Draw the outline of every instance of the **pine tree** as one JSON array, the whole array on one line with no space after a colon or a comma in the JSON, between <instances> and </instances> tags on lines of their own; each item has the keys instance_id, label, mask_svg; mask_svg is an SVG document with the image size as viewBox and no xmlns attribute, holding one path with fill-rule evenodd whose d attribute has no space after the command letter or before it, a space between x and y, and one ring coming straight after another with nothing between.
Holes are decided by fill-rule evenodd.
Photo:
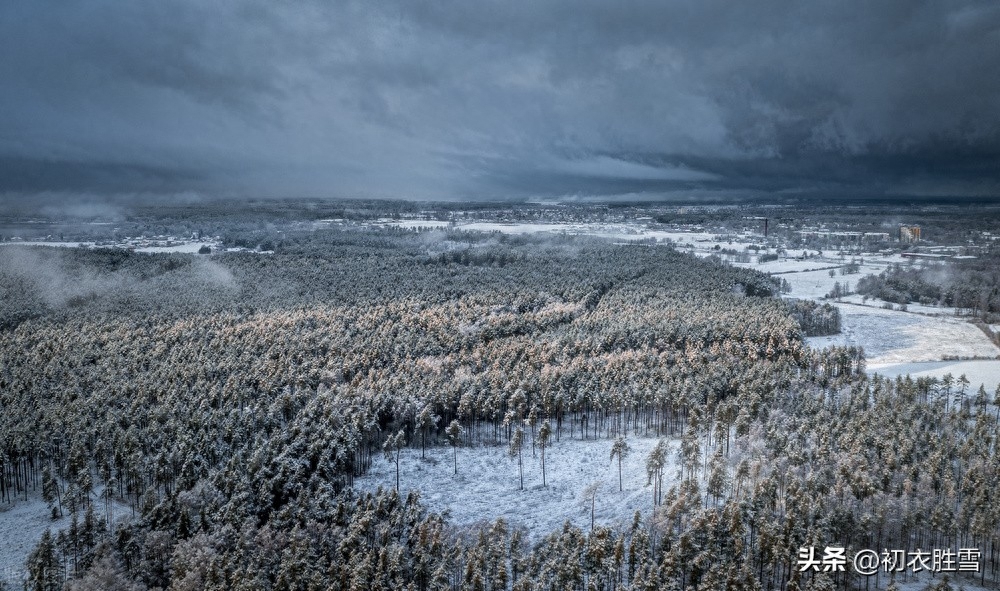
<instances>
[{"instance_id":1,"label":"pine tree","mask_svg":"<svg viewBox=\"0 0 1000 591\"><path fill-rule=\"evenodd\" d=\"M513 433L510 439L508 449L508 455L512 458L516 456L518 462L520 485L518 490L523 490L523 467L522 454L524 431L522 427L518 426Z\"/></svg>"},{"instance_id":2,"label":"pine tree","mask_svg":"<svg viewBox=\"0 0 1000 591\"><path fill-rule=\"evenodd\" d=\"M998 384L995 390L993 398L993 403L997 408L997 412L996 417L998 422L1000 422L1000 384Z\"/></svg>"},{"instance_id":3,"label":"pine tree","mask_svg":"<svg viewBox=\"0 0 1000 591\"><path fill-rule=\"evenodd\" d=\"M721 449L718 447L710 463L709 470L709 476L706 488L707 494L711 496L716 503L721 498L728 484L728 476L726 462Z\"/></svg>"},{"instance_id":4,"label":"pine tree","mask_svg":"<svg viewBox=\"0 0 1000 591\"><path fill-rule=\"evenodd\" d=\"M592 483L585 488L582 494L584 508L589 510L591 525L591 531L594 531L595 521L596 496L604 482L599 480Z\"/></svg>"},{"instance_id":5,"label":"pine tree","mask_svg":"<svg viewBox=\"0 0 1000 591\"><path fill-rule=\"evenodd\" d=\"M435 427L440 419L438 415L434 414L430 405L425 405L418 414L416 418L417 427L421 430L421 458L425 457L426 438L427 432Z\"/></svg>"},{"instance_id":6,"label":"pine tree","mask_svg":"<svg viewBox=\"0 0 1000 591\"><path fill-rule=\"evenodd\" d=\"M530 409L527 416L524 420L525 424L531 428L532 436L532 456L535 457L537 442L536 426L538 425L539 411L538 406L534 405ZM1000 392L1000 388L998 388L998 392Z\"/></svg>"},{"instance_id":7,"label":"pine tree","mask_svg":"<svg viewBox=\"0 0 1000 591\"><path fill-rule=\"evenodd\" d=\"M546 480L545 451L550 439L552 431L550 421L546 420L541 423L538 432L538 444L540 449L541 461L541 467L543 479L543 487L547 486Z\"/></svg>"},{"instance_id":8,"label":"pine tree","mask_svg":"<svg viewBox=\"0 0 1000 591\"><path fill-rule=\"evenodd\" d=\"M34 591L59 591L62 587L62 576L51 531L46 530L39 543L28 558L28 588Z\"/></svg>"},{"instance_id":9,"label":"pine tree","mask_svg":"<svg viewBox=\"0 0 1000 591\"><path fill-rule=\"evenodd\" d=\"M613 461L617 456L618 464L618 468L620 492L623 492L622 465L623 459L628 456L628 455L631 450L624 437L618 437L613 444L611 449L610 458Z\"/></svg>"},{"instance_id":10,"label":"pine tree","mask_svg":"<svg viewBox=\"0 0 1000 591\"><path fill-rule=\"evenodd\" d=\"M395 463L395 490L399 492L400 470L400 463L401 451L405 444L405 433L401 428L396 434L388 437L383 445L383 450L386 460Z\"/></svg>"},{"instance_id":11,"label":"pine tree","mask_svg":"<svg viewBox=\"0 0 1000 591\"><path fill-rule=\"evenodd\" d=\"M457 474L457 448L460 442L460 438L463 430L457 419L450 423L446 430L446 434L453 448L454 458L454 473Z\"/></svg>"},{"instance_id":12,"label":"pine tree","mask_svg":"<svg viewBox=\"0 0 1000 591\"><path fill-rule=\"evenodd\" d=\"M988 403L988 397L987 393L983 384L981 384L978 389L975 395L974 402L977 408L980 413L985 412L987 401Z\"/></svg>"},{"instance_id":13,"label":"pine tree","mask_svg":"<svg viewBox=\"0 0 1000 591\"><path fill-rule=\"evenodd\" d=\"M662 484L662 473L665 466L667 457L666 452L667 449L664 440L660 440L650 453L646 460L647 478L647 484L653 484L653 497L654 507L659 504L660 496L660 488Z\"/></svg>"},{"instance_id":14,"label":"pine tree","mask_svg":"<svg viewBox=\"0 0 1000 591\"><path fill-rule=\"evenodd\" d=\"M42 493L43 499L51 508L53 517L62 518L62 513L61 498L58 481L51 467L50 467L43 472L42 485Z\"/></svg>"}]
</instances>

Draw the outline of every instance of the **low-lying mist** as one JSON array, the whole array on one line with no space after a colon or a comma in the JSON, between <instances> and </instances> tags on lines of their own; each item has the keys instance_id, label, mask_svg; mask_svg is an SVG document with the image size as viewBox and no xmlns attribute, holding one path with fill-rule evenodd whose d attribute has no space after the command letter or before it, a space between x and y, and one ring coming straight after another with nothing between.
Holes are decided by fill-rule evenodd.
<instances>
[{"instance_id":1,"label":"low-lying mist","mask_svg":"<svg viewBox=\"0 0 1000 591\"><path fill-rule=\"evenodd\" d=\"M40 311L59 314L86 307L95 311L122 312L160 302L164 305L188 297L227 297L238 291L238 284L231 271L223 264L203 256L179 254L160 255L140 254L116 250L87 250L44 247L26 247L7 245L0 248L0 296L4 303L0 305L0 319L5 325L38 315Z\"/></svg>"}]
</instances>

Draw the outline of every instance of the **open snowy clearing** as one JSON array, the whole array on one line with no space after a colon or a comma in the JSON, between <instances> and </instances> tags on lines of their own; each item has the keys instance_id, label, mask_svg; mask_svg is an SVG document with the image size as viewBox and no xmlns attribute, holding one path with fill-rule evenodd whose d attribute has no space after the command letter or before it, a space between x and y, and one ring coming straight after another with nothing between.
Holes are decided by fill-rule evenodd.
<instances>
[{"instance_id":1,"label":"open snowy clearing","mask_svg":"<svg viewBox=\"0 0 1000 591\"><path fill-rule=\"evenodd\" d=\"M403 228L408 229L434 229L447 228L453 225L452 222L444 220L378 220L377 223L386 226ZM320 220L326 223L327 220ZM333 220L328 222L333 222Z\"/></svg>"},{"instance_id":2,"label":"open snowy clearing","mask_svg":"<svg viewBox=\"0 0 1000 591\"><path fill-rule=\"evenodd\" d=\"M825 337L809 337L805 340L810 347L819 348L831 346L859 346L864 348L870 366L907 364L955 359L991 359L1000 356L1000 349L980 330L963 319L955 317L950 309L910 304L905 311L883 308L884 302L872 299L866 301L859 295L846 296L836 301L823 299L833 288L835 283L850 283L852 288L858 279L868 274L877 274L890 264L899 262L898 257L873 258L868 254L859 274L841 275L837 269L831 278L829 267L837 267L840 263L831 259L815 259L807 261L776 261L771 263L738 265L781 274L777 276L789 282L792 290L788 297L814 300L835 305L840 311L842 319L842 333ZM814 270L795 270L796 265L810 265Z\"/></svg>"},{"instance_id":3,"label":"open snowy clearing","mask_svg":"<svg viewBox=\"0 0 1000 591\"><path fill-rule=\"evenodd\" d=\"M20 588L20 583L26 575L25 564L29 555L41 539L46 530L51 530L53 536L70 525L71 519L68 512L64 510L64 516L56 520L51 519L51 510L38 491L28 492L26 502L22 493L18 501L0 503L0 539L3 543L0 547L0 581ZM131 518L132 514L129 505L115 502L113 507L115 524L121 523ZM94 512L99 519L103 517L104 502L99 500L100 491L95 491L93 497ZM78 519L83 520L83 513L80 513Z\"/></svg>"},{"instance_id":4,"label":"open snowy clearing","mask_svg":"<svg viewBox=\"0 0 1000 591\"><path fill-rule=\"evenodd\" d=\"M911 302L905 305L905 311L911 313L930 316L942 316L956 318L956 316L954 308L920 304ZM856 306L865 306L883 309L887 303L883 300L875 298L867 298L858 294L853 294L841 297L837 302L852 304ZM895 309L902 309L901 305L893 303L888 303Z\"/></svg>"},{"instance_id":5,"label":"open snowy clearing","mask_svg":"<svg viewBox=\"0 0 1000 591\"><path fill-rule=\"evenodd\" d=\"M458 475L454 474L453 451L450 447L427 448L426 459L420 459L420 449L405 448L400 463L400 491L420 490L422 499L430 510L450 513L453 523L466 524L503 518L512 524L525 526L534 537L543 536L559 528L567 520L583 528L590 528L590 505L583 497L584 488L601 480L595 507L595 523L607 525L629 523L637 510L648 516L652 508L652 485L647 485L645 460L659 440L655 438L628 437L631 451L622 463L624 491L619 493L617 460L609 460L613 439L585 440L563 438L546 448L546 476L547 486L543 487L539 451L533 459L530 443L526 443L523 452L525 490L519 490L518 461L507 456L507 447L458 447ZM366 475L356 480L355 489L367 491L393 487L395 483L395 465L379 457ZM665 491L673 484L676 476L675 457L678 444L671 441L663 483Z\"/></svg>"},{"instance_id":6,"label":"open snowy clearing","mask_svg":"<svg viewBox=\"0 0 1000 591\"><path fill-rule=\"evenodd\" d=\"M202 247L206 246L210 247L214 246L219 247L218 243L210 242L190 242L188 243L174 244L170 246L159 246L139 247L135 248L135 252L154 253L197 253Z\"/></svg>"},{"instance_id":7,"label":"open snowy clearing","mask_svg":"<svg viewBox=\"0 0 1000 591\"><path fill-rule=\"evenodd\" d=\"M828 274L830 268L838 268L842 265L838 262L831 262L827 260L817 258L800 260L796 259L782 259L764 262L762 263L756 262L757 255L754 255L754 262L748 263L732 263L738 267L746 267L773 274L784 275L822 270Z\"/></svg>"},{"instance_id":8,"label":"open snowy clearing","mask_svg":"<svg viewBox=\"0 0 1000 591\"><path fill-rule=\"evenodd\" d=\"M877 373L892 378L908 374L915 379L919 377L935 377L940 378L949 373L956 379L964 374L970 382L970 391L974 391L982 384L991 398L1000 382L1000 360L972 360L970 361L947 361L895 364L868 364L868 373Z\"/></svg>"},{"instance_id":9,"label":"open snowy clearing","mask_svg":"<svg viewBox=\"0 0 1000 591\"><path fill-rule=\"evenodd\" d=\"M0 539L3 543L0 553L0 581L10 584L19 583L25 575L25 561L47 529L51 529L54 535L58 530L69 526L70 522L68 515L58 520L52 520L49 507L41 498L40 492L29 493L27 502L22 495L19 500L10 504L4 503L0 504Z\"/></svg>"},{"instance_id":10,"label":"open snowy clearing","mask_svg":"<svg viewBox=\"0 0 1000 591\"><path fill-rule=\"evenodd\" d=\"M977 591L989 589L981 585L979 577L974 573L953 573L937 574L933 576L926 572L914 573L906 571L898 576L896 581L900 591L923 591L938 584L946 577L952 589L963 589L967 591ZM885 573L879 579L880 588L885 589L887 585Z\"/></svg>"},{"instance_id":11,"label":"open snowy clearing","mask_svg":"<svg viewBox=\"0 0 1000 591\"><path fill-rule=\"evenodd\" d=\"M837 304L842 316L842 330L840 334L827 337L810 337L805 340L811 347L820 348L832 345L848 345L864 347L869 364L899 364L953 359L996 358L1000 351L979 329L964 320L942 316L935 317L907 312L846 304Z\"/></svg>"},{"instance_id":12,"label":"open snowy clearing","mask_svg":"<svg viewBox=\"0 0 1000 591\"><path fill-rule=\"evenodd\" d=\"M867 264L861 267L861 273L848 275L841 275L839 271L840 263L815 260L810 262L809 267L814 270L795 272L782 272L778 277L788 282L791 288L790 297L804 299L821 299L833 290L836 282L843 286L849 282L852 290L858 280L868 274L878 274L883 268ZM767 269L767 263L760 265L751 265L751 267L762 271L775 272ZM832 269L835 273L834 277L829 276Z\"/></svg>"}]
</instances>

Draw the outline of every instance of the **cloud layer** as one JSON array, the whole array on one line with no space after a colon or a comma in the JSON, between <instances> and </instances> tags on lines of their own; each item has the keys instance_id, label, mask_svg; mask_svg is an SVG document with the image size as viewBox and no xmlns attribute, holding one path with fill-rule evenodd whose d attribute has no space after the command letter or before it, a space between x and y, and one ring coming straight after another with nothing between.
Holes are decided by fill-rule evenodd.
<instances>
[{"instance_id":1,"label":"cloud layer","mask_svg":"<svg viewBox=\"0 0 1000 591\"><path fill-rule=\"evenodd\" d=\"M130 192L473 199L478 198L709 192L996 196L1000 191L1000 8L995 2L911 1L667 1L525 0L352 2L172 1L156 3L39 0L13 3L0 13L0 192Z\"/></svg>"}]
</instances>

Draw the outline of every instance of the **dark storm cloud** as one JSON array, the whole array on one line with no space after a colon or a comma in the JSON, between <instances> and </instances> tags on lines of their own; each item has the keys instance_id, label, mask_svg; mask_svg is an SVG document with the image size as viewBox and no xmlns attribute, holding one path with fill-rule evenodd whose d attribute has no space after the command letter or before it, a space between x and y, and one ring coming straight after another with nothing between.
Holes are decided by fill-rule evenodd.
<instances>
[{"instance_id":1,"label":"dark storm cloud","mask_svg":"<svg viewBox=\"0 0 1000 591\"><path fill-rule=\"evenodd\" d=\"M1000 7L992 2L697 1L611 2L560 0L345 2L135 2L9 2L0 15L0 191L195 192L214 194L369 196L459 198L548 195L666 194L709 191L996 195L1000 187Z\"/></svg>"}]
</instances>

